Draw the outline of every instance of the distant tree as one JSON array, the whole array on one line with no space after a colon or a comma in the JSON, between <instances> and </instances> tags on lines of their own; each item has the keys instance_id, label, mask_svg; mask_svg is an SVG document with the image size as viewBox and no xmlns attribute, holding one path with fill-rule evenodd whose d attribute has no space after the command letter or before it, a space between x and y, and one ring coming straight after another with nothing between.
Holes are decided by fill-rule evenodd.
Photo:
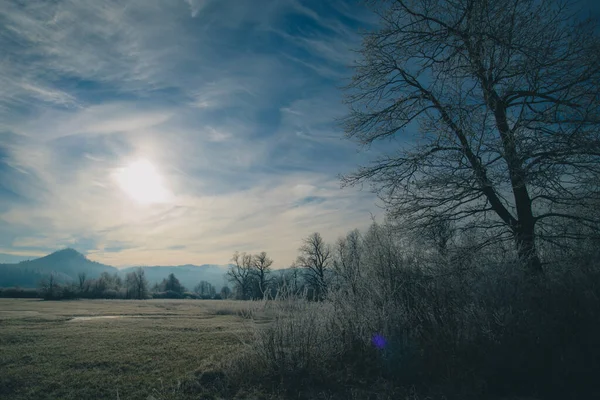
<instances>
[{"instance_id":1,"label":"distant tree","mask_svg":"<svg viewBox=\"0 0 600 400\"><path fill-rule=\"evenodd\" d=\"M181 284L180 282L172 272L163 282L164 291L171 291L176 293L181 294L185 291L185 289Z\"/></svg>"},{"instance_id":2,"label":"distant tree","mask_svg":"<svg viewBox=\"0 0 600 400\"><path fill-rule=\"evenodd\" d=\"M121 277L116 273L112 275L105 271L101 273L101 274L98 278L87 283L88 287L91 288L91 293L92 297L101 298L109 297L113 298L117 296L117 292L122 288L123 284Z\"/></svg>"},{"instance_id":3,"label":"distant tree","mask_svg":"<svg viewBox=\"0 0 600 400\"><path fill-rule=\"evenodd\" d=\"M271 267L273 263L273 260L267 256L267 253L263 251L257 255L253 256L253 268L252 272L254 276L254 283L256 287L255 297L264 298L266 292L268 294L269 287L272 281L271 274Z\"/></svg>"},{"instance_id":4,"label":"distant tree","mask_svg":"<svg viewBox=\"0 0 600 400\"><path fill-rule=\"evenodd\" d=\"M144 270L141 268L137 268L131 272L126 275L126 280L127 294L129 298L141 299L145 299L148 293L148 282L146 279Z\"/></svg>"},{"instance_id":5,"label":"distant tree","mask_svg":"<svg viewBox=\"0 0 600 400\"><path fill-rule=\"evenodd\" d=\"M118 273L115 273L112 280L114 287L115 290L120 290L118 289L122 288L123 284L122 278L120 277Z\"/></svg>"},{"instance_id":6,"label":"distant tree","mask_svg":"<svg viewBox=\"0 0 600 400\"><path fill-rule=\"evenodd\" d=\"M112 276L107 272L102 272L99 278L103 280L106 284L107 287L112 287L113 283L113 276Z\"/></svg>"},{"instance_id":7,"label":"distant tree","mask_svg":"<svg viewBox=\"0 0 600 400\"><path fill-rule=\"evenodd\" d=\"M206 281L201 281L195 286L194 291L196 293L200 296L204 298L211 298L215 296L216 292L216 291L213 285Z\"/></svg>"},{"instance_id":8,"label":"distant tree","mask_svg":"<svg viewBox=\"0 0 600 400\"><path fill-rule=\"evenodd\" d=\"M227 299L231 297L231 289L227 286L223 286L220 291L220 295L222 299Z\"/></svg>"},{"instance_id":9,"label":"distant tree","mask_svg":"<svg viewBox=\"0 0 600 400\"><path fill-rule=\"evenodd\" d=\"M246 300L250 298L252 294L252 284L254 276L253 273L254 261L252 256L250 254L235 252L231 260L235 263L229 269L226 275L228 280L234 285L235 294L237 299Z\"/></svg>"},{"instance_id":10,"label":"distant tree","mask_svg":"<svg viewBox=\"0 0 600 400\"><path fill-rule=\"evenodd\" d=\"M87 275L85 272L82 272L78 273L78 289L80 293L82 293L87 291L89 287L87 279Z\"/></svg>"},{"instance_id":11,"label":"distant tree","mask_svg":"<svg viewBox=\"0 0 600 400\"><path fill-rule=\"evenodd\" d=\"M63 299L73 299L78 298L81 292L79 290L79 285L76 283L72 283L68 284L65 284L61 289L61 293L60 298Z\"/></svg>"},{"instance_id":12,"label":"distant tree","mask_svg":"<svg viewBox=\"0 0 600 400\"><path fill-rule=\"evenodd\" d=\"M564 232L563 227L573 224L598 230L600 216L596 208L600 194L600 57L597 19L580 20L570 1L504 0L395 0L371 2L381 19L376 31L365 35L358 64L346 98L351 110L345 122L346 135L365 146L405 133L412 134L398 149L345 177L343 183L352 185L370 181L392 216L409 229L437 224L440 218L460 224L461 231L481 228L494 232L495 241L511 240L529 272L538 273L543 271L537 243L555 243L562 238L580 239L579 231Z\"/></svg>"},{"instance_id":13,"label":"distant tree","mask_svg":"<svg viewBox=\"0 0 600 400\"><path fill-rule=\"evenodd\" d=\"M102 297L103 293L109 288L106 278L101 276L91 282L92 291L94 297Z\"/></svg>"},{"instance_id":14,"label":"distant tree","mask_svg":"<svg viewBox=\"0 0 600 400\"><path fill-rule=\"evenodd\" d=\"M40 282L40 293L44 299L51 300L60 298L61 294L61 286L58 282L54 273L52 273Z\"/></svg>"},{"instance_id":15,"label":"distant tree","mask_svg":"<svg viewBox=\"0 0 600 400\"><path fill-rule=\"evenodd\" d=\"M0 297L7 298L37 298L41 295L38 289L31 288L9 287L3 287L5 288L0 287Z\"/></svg>"},{"instance_id":16,"label":"distant tree","mask_svg":"<svg viewBox=\"0 0 600 400\"><path fill-rule=\"evenodd\" d=\"M291 272L287 278L287 280L288 284L293 291L295 293L299 293L304 287L304 285L302 281L301 272L297 264L293 263L291 267Z\"/></svg>"},{"instance_id":17,"label":"distant tree","mask_svg":"<svg viewBox=\"0 0 600 400\"><path fill-rule=\"evenodd\" d=\"M304 271L304 278L309 287L312 292L312 297L316 300L323 300L327 293L329 279L330 277L329 272L332 262L332 254L330 246L324 241L320 233L316 232L303 239L303 243L299 250L300 254L297 258L295 265Z\"/></svg>"}]
</instances>

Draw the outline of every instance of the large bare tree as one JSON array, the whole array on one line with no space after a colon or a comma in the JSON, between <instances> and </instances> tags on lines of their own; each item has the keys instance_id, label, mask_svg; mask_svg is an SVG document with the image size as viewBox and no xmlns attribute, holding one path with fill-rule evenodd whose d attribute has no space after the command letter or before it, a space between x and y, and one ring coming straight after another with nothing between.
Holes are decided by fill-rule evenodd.
<instances>
[{"instance_id":1,"label":"large bare tree","mask_svg":"<svg viewBox=\"0 0 600 400\"><path fill-rule=\"evenodd\" d=\"M406 227L422 226L441 219L453 221L458 229L481 228L494 231L498 240L513 240L519 255L531 271L542 271L538 248L540 240L555 242L598 227L599 215L597 207L600 191L600 46L595 21L580 19L568 1L532 0L389 0L369 2L381 18L377 30L365 36L354 78L347 90L347 101L351 110L345 122L346 134L367 147L381 139L395 140L398 133L407 134L398 144L398 151L384 156L344 178L344 185L370 181L392 216L401 219ZM562 229L572 223L584 229Z\"/></svg>"},{"instance_id":2,"label":"large bare tree","mask_svg":"<svg viewBox=\"0 0 600 400\"><path fill-rule=\"evenodd\" d=\"M297 258L295 266L304 269L304 279L313 291L313 297L317 300L321 300L326 296L330 277L330 271L333 259L331 248L324 240L319 232L314 232L304 239L302 245L299 249L300 254Z\"/></svg>"},{"instance_id":3,"label":"large bare tree","mask_svg":"<svg viewBox=\"0 0 600 400\"><path fill-rule=\"evenodd\" d=\"M253 256L253 271L258 291L257 295L261 298L264 298L266 292L267 292L272 281L271 274L271 267L274 261L269 257L265 251Z\"/></svg>"},{"instance_id":4,"label":"large bare tree","mask_svg":"<svg viewBox=\"0 0 600 400\"><path fill-rule=\"evenodd\" d=\"M250 298L252 294L251 292L253 279L254 258L251 254L235 252L232 258L233 264L229 269L226 275L228 280L233 284L236 292L236 297L242 300L246 300Z\"/></svg>"}]
</instances>

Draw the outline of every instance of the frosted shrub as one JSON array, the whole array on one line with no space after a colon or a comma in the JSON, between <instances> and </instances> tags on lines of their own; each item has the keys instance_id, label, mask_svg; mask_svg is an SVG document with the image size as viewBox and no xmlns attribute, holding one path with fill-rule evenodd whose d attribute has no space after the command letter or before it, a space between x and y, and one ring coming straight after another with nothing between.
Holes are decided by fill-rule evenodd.
<instances>
[{"instance_id":1,"label":"frosted shrub","mask_svg":"<svg viewBox=\"0 0 600 400\"><path fill-rule=\"evenodd\" d=\"M433 398L480 399L492 395L531 395L543 398L570 398L574 394L592 399L600 392L590 393L600 367L600 277L598 258L558 259L548 264L546 276L533 279L510 253L489 251L462 255L459 248L454 254L436 258L397 237L388 225L374 225L363 235L355 231L339 241L336 248L335 279L325 300L321 302L310 302L300 294L281 296L262 305L271 322L252 325L252 337L246 353L236 361L238 379L294 390L298 388L328 391L344 398L366 393L373 387L384 387L404 398L414 391Z\"/></svg>"}]
</instances>

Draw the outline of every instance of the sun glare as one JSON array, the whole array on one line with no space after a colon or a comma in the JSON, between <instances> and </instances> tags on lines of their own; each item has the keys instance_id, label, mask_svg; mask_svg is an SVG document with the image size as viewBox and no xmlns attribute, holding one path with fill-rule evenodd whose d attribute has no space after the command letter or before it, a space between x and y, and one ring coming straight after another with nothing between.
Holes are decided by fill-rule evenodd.
<instances>
[{"instance_id":1,"label":"sun glare","mask_svg":"<svg viewBox=\"0 0 600 400\"><path fill-rule=\"evenodd\" d=\"M118 183L122 190L134 200L141 204L148 204L165 202L168 198L169 192L164 186L160 175L152 163L147 160L142 159L134 162L123 168L117 173L116 178Z\"/></svg>"}]
</instances>

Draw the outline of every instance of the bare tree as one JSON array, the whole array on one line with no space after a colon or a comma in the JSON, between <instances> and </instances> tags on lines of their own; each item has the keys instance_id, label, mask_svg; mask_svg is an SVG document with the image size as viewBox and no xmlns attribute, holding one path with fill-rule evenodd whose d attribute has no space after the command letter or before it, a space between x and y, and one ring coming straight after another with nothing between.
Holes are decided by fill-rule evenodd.
<instances>
[{"instance_id":1,"label":"bare tree","mask_svg":"<svg viewBox=\"0 0 600 400\"><path fill-rule=\"evenodd\" d=\"M128 297L138 299L145 299L148 293L148 282L145 277L145 271L141 268L137 268L131 272L126 275L126 282Z\"/></svg>"},{"instance_id":2,"label":"bare tree","mask_svg":"<svg viewBox=\"0 0 600 400\"><path fill-rule=\"evenodd\" d=\"M261 252L261 253L253 257L253 274L255 275L256 285L257 285L260 298L263 298L265 294L268 290L272 280L270 276L271 272L271 267L273 263L272 259L268 257L266 252Z\"/></svg>"},{"instance_id":3,"label":"bare tree","mask_svg":"<svg viewBox=\"0 0 600 400\"><path fill-rule=\"evenodd\" d=\"M349 288L354 295L358 292L358 286L363 278L361 272L363 257L363 247L361 235L359 231L355 229L347 234L346 236L339 239L335 248L335 258L333 264L336 273Z\"/></svg>"},{"instance_id":4,"label":"bare tree","mask_svg":"<svg viewBox=\"0 0 600 400\"><path fill-rule=\"evenodd\" d=\"M392 217L400 219L407 228L426 225L440 217L457 223L460 230L477 227L496 231L496 240L513 240L519 255L532 272L543 271L536 244L541 240L550 241L565 237L560 228L567 223L596 228L600 217L594 206L600 197L600 91L600 43L594 21L580 21L568 2L528 0L391 0L371 3L381 18L380 28L364 37L362 57L346 96L351 110L345 122L346 135L367 146L380 139L395 137L399 133L413 133L395 154L390 153L342 179L347 186L370 180Z\"/></svg>"},{"instance_id":5,"label":"bare tree","mask_svg":"<svg viewBox=\"0 0 600 400\"><path fill-rule=\"evenodd\" d=\"M253 277L252 268L253 270L254 261L252 255L244 253L235 252L232 258L234 264L229 269L227 273L227 278L234 286L236 292L236 296L240 299L245 300L249 299L251 295L251 288Z\"/></svg>"},{"instance_id":6,"label":"bare tree","mask_svg":"<svg viewBox=\"0 0 600 400\"><path fill-rule=\"evenodd\" d=\"M40 287L42 294L43 298L50 300L59 298L61 293L61 287L57 280L54 272L51 272L48 277L43 279L40 283Z\"/></svg>"},{"instance_id":7,"label":"bare tree","mask_svg":"<svg viewBox=\"0 0 600 400\"><path fill-rule=\"evenodd\" d=\"M231 295L231 290L228 286L224 286L221 288L220 295L222 299L228 299Z\"/></svg>"},{"instance_id":8,"label":"bare tree","mask_svg":"<svg viewBox=\"0 0 600 400\"><path fill-rule=\"evenodd\" d=\"M216 295L216 290L214 286L208 282L206 281L201 281L194 287L194 292L201 296L206 297L212 298Z\"/></svg>"},{"instance_id":9,"label":"bare tree","mask_svg":"<svg viewBox=\"0 0 600 400\"><path fill-rule=\"evenodd\" d=\"M300 254L297 258L296 262L296 266L304 269L304 278L313 291L313 295L316 300L322 300L326 295L328 287L328 282L330 277L329 272L332 260L332 254L330 246L324 241L320 233L316 232L303 239L303 244L299 249Z\"/></svg>"},{"instance_id":10,"label":"bare tree","mask_svg":"<svg viewBox=\"0 0 600 400\"><path fill-rule=\"evenodd\" d=\"M393 297L398 291L406 271L406 261L402 247L401 242L392 226L387 221L382 224L373 222L369 228L364 234L362 242L364 257L365 271L363 281L367 281L370 286L377 282L379 297L381 300Z\"/></svg>"},{"instance_id":11,"label":"bare tree","mask_svg":"<svg viewBox=\"0 0 600 400\"><path fill-rule=\"evenodd\" d=\"M86 291L87 291L88 287L87 280L87 276L85 272L82 272L78 273L78 288L81 294Z\"/></svg>"}]
</instances>

